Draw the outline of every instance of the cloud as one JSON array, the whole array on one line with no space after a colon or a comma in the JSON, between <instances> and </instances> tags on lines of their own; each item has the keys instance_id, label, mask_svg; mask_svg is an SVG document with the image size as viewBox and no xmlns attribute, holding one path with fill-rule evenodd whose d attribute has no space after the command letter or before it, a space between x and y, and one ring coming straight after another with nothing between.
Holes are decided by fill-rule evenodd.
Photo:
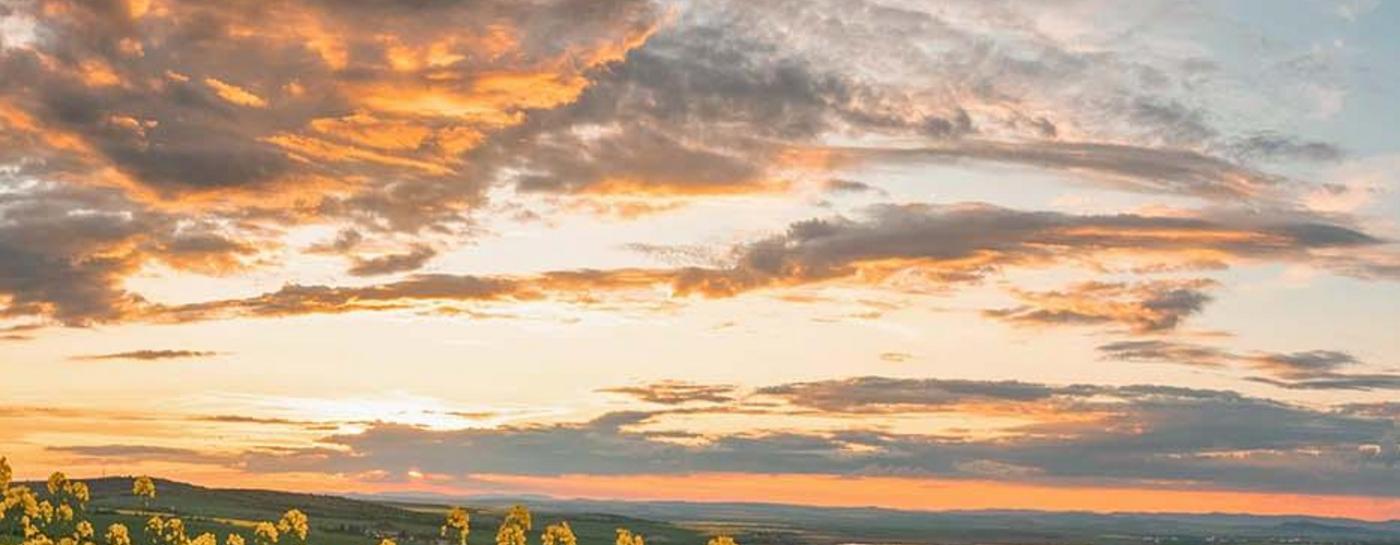
<instances>
[{"instance_id":1,"label":"cloud","mask_svg":"<svg viewBox=\"0 0 1400 545\"><path fill-rule=\"evenodd\" d=\"M695 271L680 277L680 290L714 294L731 294L759 287L786 285L857 276L875 279L899 269L915 269L937 282L973 281L1003 267L1040 265L1057 262L1079 262L1116 257L1140 259L1154 265L1163 262L1192 263L1207 260L1307 260L1316 249L1375 246L1381 241L1349 228L1306 220L1198 216L1072 215L1053 212L1027 212L974 203L953 205L908 204L871 206L863 218L832 217L792 223L785 233L733 248L728 269Z\"/></svg>"},{"instance_id":2,"label":"cloud","mask_svg":"<svg viewBox=\"0 0 1400 545\"><path fill-rule=\"evenodd\" d=\"M829 192L836 193L872 193L885 194L885 192L879 188L863 182L853 180L839 179L829 179L823 185L823 189Z\"/></svg>"},{"instance_id":3,"label":"cloud","mask_svg":"<svg viewBox=\"0 0 1400 545\"><path fill-rule=\"evenodd\" d=\"M618 60L650 34L660 15L649 1L631 0L586 3L573 0L540 5L507 2L443 3L390 7L359 3L336 5L309 0L262 6L169 3L139 15L76 2L46 2L40 39L32 47L6 49L0 63L7 75L26 78L28 85L0 87L0 98L32 115L36 136L60 134L75 144L77 154L64 166L50 166L47 173L81 175L110 165L135 184L161 196L240 190L295 191L319 178L337 178L342 189L355 189L347 177L378 172L395 182L428 181L439 175L460 174L459 156L489 133L518 124L526 111L570 103L588 84L587 71ZM258 24L271 18L289 23L273 27Z\"/></svg>"},{"instance_id":4,"label":"cloud","mask_svg":"<svg viewBox=\"0 0 1400 545\"><path fill-rule=\"evenodd\" d=\"M322 440L330 447L242 455L239 462L253 472L314 471L347 472L417 470L450 475L485 473L532 475L584 474L603 475L692 473L697 472L860 474L897 468L903 473L1083 484L1128 484L1188 488L1204 483L1234 489L1393 495L1400 476L1365 452L1383 447L1394 423L1362 412L1303 407L1224 391L1145 385L1114 386L865 377L770 386L754 391L754 398L706 408L613 412L583 423L435 431L395 424L375 424L361 433L331 435ZM666 419L745 410L745 405L767 399L782 403L764 405L765 422L783 422L784 415L841 419L845 415L915 416L935 411L966 416L973 421L983 414L1020 414L1028 421L989 439L969 430L932 435L888 432L874 423L853 427L848 419L836 431L762 430L678 434L665 428Z\"/></svg>"},{"instance_id":5,"label":"cloud","mask_svg":"<svg viewBox=\"0 0 1400 545\"><path fill-rule=\"evenodd\" d=\"M154 350L146 349L133 351L105 354L77 356L70 359L91 361L106 360L129 360L150 361L175 359L205 358L220 355L220 352L206 351L180 350Z\"/></svg>"},{"instance_id":6,"label":"cloud","mask_svg":"<svg viewBox=\"0 0 1400 545\"><path fill-rule=\"evenodd\" d=\"M415 270L421 268L431 259L437 255L437 251L427 245L415 245L408 253L387 254L371 258L357 258L352 266L347 272L353 276L375 276ZM341 241L337 239L337 243Z\"/></svg>"},{"instance_id":7,"label":"cloud","mask_svg":"<svg viewBox=\"0 0 1400 545\"><path fill-rule=\"evenodd\" d=\"M1322 259L1317 252L1380 245L1380 240L1350 228L1303 219L1220 216L1073 215L1054 212L1027 212L973 203L954 205L881 205L868 208L861 218L837 216L792 223L784 233L733 246L711 265L671 268L555 271L520 276L418 275L390 283L356 287L288 285L278 291L252 297L147 309L145 319L187 321L236 316L275 316L401 309L452 302L499 302L546 299L582 305L605 303L607 297L629 295L628 303L649 302L693 296L732 297L749 291L839 281L876 285L898 272L910 271L936 287L975 282L1004 268L1130 261L1137 267L1208 262L1261 260L1310 263ZM1200 280L1174 285L1162 282L1135 287L1100 286L1102 290L1120 290L1124 296L1144 297L1143 301L1086 310L1083 319L1109 320L1109 315L1142 331L1168 329L1205 303L1200 289L1210 284ZM1040 294L1046 304L1053 296Z\"/></svg>"},{"instance_id":8,"label":"cloud","mask_svg":"<svg viewBox=\"0 0 1400 545\"><path fill-rule=\"evenodd\" d=\"M1297 192L1317 188L1261 170L1254 162L1282 158L1328 159L1337 148L1296 135L1218 122L1209 100L1189 100L1206 83L1230 87L1198 58L1140 59L1136 47L1087 51L1041 28L1035 6L1005 12L972 4L929 10L917 5L820 1L661 3L644 0L374 4L302 0L261 5L165 2L141 10L62 0L17 3L14 16L38 22L32 39L8 41L0 54L0 162L22 206L51 208L39 218L8 209L0 235L5 313L84 325L163 313L123 288L125 279L153 263L202 274L228 274L266 265L286 230L311 224L347 226L342 238L304 250L348 255L368 233L394 233L405 252L351 258L350 275L365 276L415 271L446 247L435 239L467 238L492 188L564 199L561 207L630 217L674 209L692 200L743 193L782 192L808 183L827 190L872 191L834 171L862 161L986 162L1019 165L1130 190L1192 196L1216 205L1248 196L1260 210L1289 210ZM806 262L836 239L774 239L734 250L735 264L658 273L676 292L723 296L760 288L862 274L878 277L875 254ZM1302 259L1309 250L1381 246L1339 216L1284 221L1197 219L1254 241L1147 241L1149 249L1227 257ZM1095 241L1063 232L1060 239L986 240L963 251L964 262L906 250L887 252L889 260L922 260L924 272L943 281L978 279L992 269L1046 260L1051 246L1085 257L1130 250L1126 240ZM890 207L869 220L827 219L812 223L853 236L859 227L923 216L1010 222L1093 223L1122 234L1130 220L988 210L978 212ZM1363 259L1332 256L1331 269L1356 276L1395 277L1394 256L1379 251ZM51 227L82 229L62 248L20 240ZM1141 219L1169 231L1193 220ZM780 243L799 245L806 256L777 256ZM785 260L786 271L766 270L768 258Z\"/></svg>"},{"instance_id":9,"label":"cloud","mask_svg":"<svg viewBox=\"0 0 1400 545\"><path fill-rule=\"evenodd\" d=\"M1175 364L1202 367L1222 368L1234 366L1244 367L1265 374L1246 378L1250 380L1292 390L1355 390L1359 391L1400 389L1400 374L1388 373L1355 373L1342 370L1363 364L1353 356L1344 352L1328 350L1316 350L1290 353L1262 352L1242 354L1215 347L1161 340L1111 342L1098 348L1105 358L1126 361Z\"/></svg>"},{"instance_id":10,"label":"cloud","mask_svg":"<svg viewBox=\"0 0 1400 545\"><path fill-rule=\"evenodd\" d=\"M713 403L721 403L733 401L737 387L732 385L714 385L700 384L678 381L663 381L637 386L616 387L600 389L599 392L627 395L644 402L665 405L681 405L700 402Z\"/></svg>"},{"instance_id":11,"label":"cloud","mask_svg":"<svg viewBox=\"0 0 1400 545\"><path fill-rule=\"evenodd\" d=\"M901 363L906 362L914 358L912 354L901 352L883 352L878 356L882 361L894 363Z\"/></svg>"},{"instance_id":12,"label":"cloud","mask_svg":"<svg viewBox=\"0 0 1400 545\"><path fill-rule=\"evenodd\" d=\"M1017 142L965 139L922 148L847 148L832 151L838 156L853 161L949 162L964 161L983 161L1025 166L1082 175L1084 181L1136 192L1192 196L1215 200L1249 198L1264 202L1285 202L1288 180L1196 151L1112 143L1055 141L1035 142Z\"/></svg>"},{"instance_id":13,"label":"cloud","mask_svg":"<svg viewBox=\"0 0 1400 545\"><path fill-rule=\"evenodd\" d=\"M1132 284L1124 283L1085 282L1070 285L1066 290L1041 292L1013 289L1011 294L1025 304L1012 308L983 310L983 315L1018 325L1048 326L1053 325L1090 325L1112 323L1126 326L1131 333L1138 334L1156 333L1177 328L1186 317L1199 313L1211 298L1202 289L1216 286L1216 282L1206 279L1180 281L1160 280Z\"/></svg>"},{"instance_id":14,"label":"cloud","mask_svg":"<svg viewBox=\"0 0 1400 545\"><path fill-rule=\"evenodd\" d=\"M1125 361L1144 362L1166 362L1199 367L1223 367L1237 361L1240 356L1219 348L1188 343L1183 343L1161 340L1142 340L1140 341L1122 341L1101 345L1098 349L1105 358Z\"/></svg>"},{"instance_id":15,"label":"cloud","mask_svg":"<svg viewBox=\"0 0 1400 545\"><path fill-rule=\"evenodd\" d=\"M142 445L109 444L105 445L56 446L44 447L47 452L75 455L89 459L106 460L114 459L147 461L164 461L193 464L230 464L236 459L226 454L204 452L191 449Z\"/></svg>"},{"instance_id":16,"label":"cloud","mask_svg":"<svg viewBox=\"0 0 1400 545\"><path fill-rule=\"evenodd\" d=\"M364 235L358 231L353 229L343 229L337 233L335 238L329 241L313 244L306 249L307 253L330 254L344 254L357 247L364 239Z\"/></svg>"}]
</instances>

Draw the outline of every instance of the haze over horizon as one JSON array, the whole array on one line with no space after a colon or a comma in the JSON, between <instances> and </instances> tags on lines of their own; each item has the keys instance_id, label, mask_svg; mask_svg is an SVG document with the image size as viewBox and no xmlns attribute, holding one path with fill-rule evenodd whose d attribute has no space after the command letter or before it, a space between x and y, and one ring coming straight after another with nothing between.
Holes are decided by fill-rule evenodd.
<instances>
[{"instance_id":1,"label":"haze over horizon","mask_svg":"<svg viewBox=\"0 0 1400 545\"><path fill-rule=\"evenodd\" d=\"M331 493L417 491L941 509L1012 509L1329 515L1374 520L1400 519L1400 100L1400 2L1356 0L1222 1L644 0L424 1L0 0L0 449L24 479L140 472L203 485Z\"/></svg>"}]
</instances>

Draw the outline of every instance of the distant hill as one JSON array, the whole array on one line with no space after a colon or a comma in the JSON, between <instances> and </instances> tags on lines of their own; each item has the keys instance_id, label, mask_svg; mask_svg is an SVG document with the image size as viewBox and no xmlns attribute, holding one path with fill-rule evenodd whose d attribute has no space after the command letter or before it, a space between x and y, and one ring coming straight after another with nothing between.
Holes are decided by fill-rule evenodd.
<instances>
[{"instance_id":1,"label":"distant hill","mask_svg":"<svg viewBox=\"0 0 1400 545\"><path fill-rule=\"evenodd\" d=\"M528 503L556 513L605 512L663 521L694 528L725 528L756 537L780 538L773 541L821 543L978 544L994 543L1015 544L1072 543L1118 544L1141 543L1400 543L1400 520L1378 523L1342 518L1224 514L1183 514L1058 512L999 510L928 512L873 508L831 508L757 503L651 502L572 500L533 498ZM429 494L403 495L369 496L384 501L444 502L452 499ZM475 505L498 506L521 500L517 497L477 496L459 500Z\"/></svg>"},{"instance_id":2,"label":"distant hill","mask_svg":"<svg viewBox=\"0 0 1400 545\"><path fill-rule=\"evenodd\" d=\"M516 502L529 506L535 515L531 543L538 543L538 531L548 524L567 519L584 545L611 545L616 527L625 527L646 536L649 545L703 545L711 534L730 533L743 545L934 544L1049 544L1140 545L1353 543L1400 544L1400 521L1377 523L1338 518L1286 516L1049 512L1027 511L972 511L926 512L871 508L831 508L755 503L650 502L563 500L537 496L488 496L452 497L426 493L362 495L345 497L260 490L210 488L157 479L158 497L148 508L130 494L132 479L127 476L87 480L94 498L89 507L90 518L100 529L113 522L123 522L137 532L151 512L178 514L189 524L191 532L241 533L247 536L255 521L275 520L286 510L296 508L308 513L313 529L309 545L377 545L380 536L392 536L402 545L439 544L438 529L447 505L465 505L472 514L471 544L491 545L503 510ZM16 543L15 536L0 536L0 544ZM43 490L43 483L29 483L37 490Z\"/></svg>"}]
</instances>

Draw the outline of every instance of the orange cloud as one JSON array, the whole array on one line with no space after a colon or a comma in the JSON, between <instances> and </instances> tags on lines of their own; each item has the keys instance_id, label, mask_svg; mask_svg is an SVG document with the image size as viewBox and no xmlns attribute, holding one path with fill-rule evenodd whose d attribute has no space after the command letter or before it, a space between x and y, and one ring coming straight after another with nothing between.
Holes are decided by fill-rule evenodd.
<instances>
[{"instance_id":1,"label":"orange cloud","mask_svg":"<svg viewBox=\"0 0 1400 545\"><path fill-rule=\"evenodd\" d=\"M268 105L267 101L255 94L235 85L230 84L211 77L204 79L204 83L214 90L220 98L236 105L259 108L264 108Z\"/></svg>"}]
</instances>

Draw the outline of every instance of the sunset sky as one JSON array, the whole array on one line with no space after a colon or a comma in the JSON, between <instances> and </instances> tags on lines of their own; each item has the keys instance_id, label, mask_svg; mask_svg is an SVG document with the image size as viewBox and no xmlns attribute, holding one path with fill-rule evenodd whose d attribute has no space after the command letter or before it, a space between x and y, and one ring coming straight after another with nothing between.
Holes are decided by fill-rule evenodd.
<instances>
[{"instance_id":1,"label":"sunset sky","mask_svg":"<svg viewBox=\"0 0 1400 545\"><path fill-rule=\"evenodd\" d=\"M144 473L202 484L325 492L529 493L592 498L734 500L930 509L993 508L1292 513L1400 520L1400 1L1342 1L526 0L0 0L0 453L27 479L60 469L79 477Z\"/></svg>"}]
</instances>

